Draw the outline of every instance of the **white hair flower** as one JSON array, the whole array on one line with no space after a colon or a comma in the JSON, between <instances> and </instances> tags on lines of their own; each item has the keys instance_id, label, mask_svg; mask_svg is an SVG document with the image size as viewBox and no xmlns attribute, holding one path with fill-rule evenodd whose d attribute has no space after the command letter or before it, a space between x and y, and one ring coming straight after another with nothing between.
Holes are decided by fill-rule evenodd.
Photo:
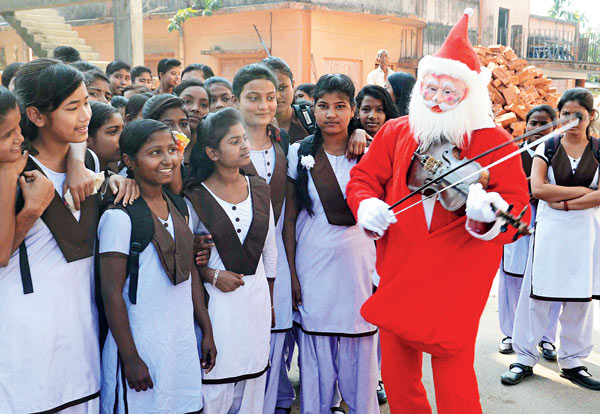
<instances>
[{"instance_id":1,"label":"white hair flower","mask_svg":"<svg viewBox=\"0 0 600 414\"><path fill-rule=\"evenodd\" d=\"M309 170L313 168L315 164L315 161L313 156L311 155L305 155L307 156L302 155L300 161L301 165L307 170Z\"/></svg>"}]
</instances>

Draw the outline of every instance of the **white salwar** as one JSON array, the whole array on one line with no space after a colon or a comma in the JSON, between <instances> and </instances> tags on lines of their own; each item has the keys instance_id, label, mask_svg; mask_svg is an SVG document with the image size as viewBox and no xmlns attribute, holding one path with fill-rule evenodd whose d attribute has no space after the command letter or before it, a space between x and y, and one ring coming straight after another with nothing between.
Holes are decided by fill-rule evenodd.
<instances>
[{"instance_id":1,"label":"white salwar","mask_svg":"<svg viewBox=\"0 0 600 414\"><path fill-rule=\"evenodd\" d=\"M174 286L162 265L154 244L150 243L139 255L139 274L136 304L132 304L129 297L130 277L126 279L122 294L127 310L131 333L138 353L148 368L154 387L145 391L137 392L129 387L122 375L122 364L119 358L117 345L110 330L103 349L101 407L104 414L114 413L116 392L118 396L117 413L130 413L187 413L202 410L202 377L194 325L194 312L192 296L191 278ZM131 228L131 219L125 211L113 209L105 212L101 218L98 231L100 253L116 252L129 255ZM169 215L166 228L175 239L172 216Z\"/></svg>"},{"instance_id":2,"label":"white salwar","mask_svg":"<svg viewBox=\"0 0 600 414\"><path fill-rule=\"evenodd\" d=\"M301 405L304 414L321 412L335 402L335 385L337 380L342 397L349 405L350 413L379 413L379 407L375 392L378 382L377 345L376 327L364 320L360 314L360 308L372 292L372 277L375 267L375 245L359 226L338 226L329 224L322 204L310 173L308 171L308 192L312 202L313 216L303 209L298 214L296 225L296 269L302 291L302 303L295 315L296 335L298 340L301 381ZM344 156L334 156L325 152L344 196L351 169L356 164L356 160L349 160ZM294 181L297 177L299 142L290 147L288 155L288 176ZM313 387L317 382L321 391L315 391ZM346 368L353 365L354 371Z\"/></svg>"},{"instance_id":3,"label":"white salwar","mask_svg":"<svg viewBox=\"0 0 600 414\"><path fill-rule=\"evenodd\" d=\"M100 389L100 359L97 312L94 297L94 256L68 263L49 229L42 220L38 218L24 239L26 245L34 292L24 295L19 262L19 250L14 251L7 266L0 269L0 413L26 413L63 409L92 414L98 412L99 400L95 395ZM52 171L32 157L51 181L61 198L66 174ZM80 211L73 214L79 221Z\"/></svg>"},{"instance_id":4,"label":"white salwar","mask_svg":"<svg viewBox=\"0 0 600 414\"><path fill-rule=\"evenodd\" d=\"M568 369L583 366L583 361L592 351L593 307L590 299L600 294L600 261L598 253L600 249L600 207L574 211L553 210L545 201L539 200L534 239L530 246L531 251L526 270L516 315L513 339L513 347L517 354L517 362L531 367L540 359L536 347L550 325L550 309L554 301L562 304L562 309L559 319L561 327L558 361L561 368ZM550 184L556 184L552 166L548 165L547 177ZM536 150L536 156L546 160L544 153L545 144L540 144ZM598 168L589 188L598 189ZM570 159L575 170L579 160Z\"/></svg>"},{"instance_id":5,"label":"white salwar","mask_svg":"<svg viewBox=\"0 0 600 414\"><path fill-rule=\"evenodd\" d=\"M208 311L212 322L214 339L217 350L216 364L212 371L203 377L204 407L204 414L245 413L261 413L263 409L266 377L265 373L269 365L271 314L270 295L267 278L275 278L277 263L277 255L273 215L271 210L268 232L262 254L255 274L243 276L244 285L232 292L223 292L209 283L203 283L209 296ZM243 244L252 223L252 199L250 195L243 201L237 204L233 204L219 198L206 187L225 212L235 227L240 241ZM206 226L201 222L190 201L186 199L190 213L190 224L195 234L208 234ZM207 267L214 269L226 270L215 246L213 246ZM202 334L198 333L199 341Z\"/></svg>"}]
</instances>

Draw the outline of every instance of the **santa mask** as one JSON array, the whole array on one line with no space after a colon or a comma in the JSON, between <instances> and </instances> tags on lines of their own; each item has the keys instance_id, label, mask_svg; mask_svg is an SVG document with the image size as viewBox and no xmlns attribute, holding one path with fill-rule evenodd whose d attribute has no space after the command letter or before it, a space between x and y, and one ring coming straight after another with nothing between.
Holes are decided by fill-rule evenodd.
<instances>
[{"instance_id":1,"label":"santa mask","mask_svg":"<svg viewBox=\"0 0 600 414\"><path fill-rule=\"evenodd\" d=\"M436 113L440 113L449 111L455 108L466 96L468 92L468 88L465 82L459 79L444 75L426 74L421 81L421 94L425 105L432 111Z\"/></svg>"}]
</instances>

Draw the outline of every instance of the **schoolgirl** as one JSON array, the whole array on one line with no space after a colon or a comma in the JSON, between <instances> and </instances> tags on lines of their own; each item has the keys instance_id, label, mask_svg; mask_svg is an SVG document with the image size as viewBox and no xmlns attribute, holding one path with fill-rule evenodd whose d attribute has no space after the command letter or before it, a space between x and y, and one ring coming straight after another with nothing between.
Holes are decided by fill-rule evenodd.
<instances>
[{"instance_id":1,"label":"schoolgirl","mask_svg":"<svg viewBox=\"0 0 600 414\"><path fill-rule=\"evenodd\" d=\"M120 136L120 145L123 161L139 186L141 196L128 211L122 208L109 209L101 217L98 231L102 288L102 293L110 329L103 351L101 408L103 413L184 413L199 412L203 408L201 370L198 348L202 356L202 367L208 372L213 368L216 351L200 278L194 264L194 238L187 224L188 213L184 200L163 190L163 186L169 184L175 173L175 166L180 160L176 143L168 126L156 120L138 120L127 125ZM140 217L129 217L141 209L151 215L152 241L139 252L137 270L133 271L130 247L133 223L140 227ZM194 318L202 331L201 347L197 346L194 324Z\"/></svg>"},{"instance_id":2,"label":"schoolgirl","mask_svg":"<svg viewBox=\"0 0 600 414\"><path fill-rule=\"evenodd\" d=\"M391 96L392 100L396 105L400 116L404 116L408 114L410 95L411 97L412 90L416 82L415 77L408 73L402 72L396 72L391 74L386 81L385 88Z\"/></svg>"},{"instance_id":3,"label":"schoolgirl","mask_svg":"<svg viewBox=\"0 0 600 414\"><path fill-rule=\"evenodd\" d=\"M191 150L196 142L196 131L198 126L201 121L209 112L210 96L207 90L199 80L195 79L189 79L181 82L178 86L174 88L174 93L183 101L185 109L187 113L190 132L189 136L190 140L189 144L186 148L185 156L185 160L189 160L191 154Z\"/></svg>"},{"instance_id":4,"label":"schoolgirl","mask_svg":"<svg viewBox=\"0 0 600 414\"><path fill-rule=\"evenodd\" d=\"M276 408L289 409L295 398L295 392L288 378L288 372L285 362L286 336L291 331L292 323L291 282L289 267L283 244L283 215L285 203L287 175L287 141L281 139L280 131L271 124L278 107L277 94L277 81L274 74L267 66L260 64L252 64L239 69L233 81L233 88L237 101L236 105L242 116L247 130L251 162L242 169L247 173L261 177L269 184L276 228L277 254L277 277L274 284L274 302L276 326L271 330L270 355L271 367L267 374L267 379L264 412L272 414Z\"/></svg>"},{"instance_id":5,"label":"schoolgirl","mask_svg":"<svg viewBox=\"0 0 600 414\"><path fill-rule=\"evenodd\" d=\"M187 137L190 137L191 133L186 110L183 101L179 98L171 94L164 94L151 97L144 105L142 112L144 119L152 119L160 121L168 125L175 133L181 133ZM169 184L169 188L176 194L180 194L183 187L183 173L181 169L184 154L180 152L176 154L182 157L179 163L175 166L176 170L176 174Z\"/></svg>"},{"instance_id":6,"label":"schoolgirl","mask_svg":"<svg viewBox=\"0 0 600 414\"><path fill-rule=\"evenodd\" d=\"M108 77L103 73L97 70L93 70L84 72L85 81L89 97L89 101L97 101L105 103L110 103L113 95Z\"/></svg>"},{"instance_id":7,"label":"schoolgirl","mask_svg":"<svg viewBox=\"0 0 600 414\"><path fill-rule=\"evenodd\" d=\"M203 377L204 412L208 414L239 413L261 413L263 409L266 375L269 365L269 349L270 329L274 320L272 301L272 291L277 265L275 230L269 187L261 178L240 174L240 169L250 163L250 148L240 113L231 107L206 116L199 128L198 141L192 152L191 169L184 192L190 211L191 224L195 235L211 233L215 243L207 266L200 270L208 296L208 309L213 326L214 339L218 351L215 368Z\"/></svg>"},{"instance_id":8,"label":"schoolgirl","mask_svg":"<svg viewBox=\"0 0 600 414\"><path fill-rule=\"evenodd\" d=\"M310 83L304 83L297 86L294 93L294 102L298 104L298 101L305 100L314 103L313 93L315 84Z\"/></svg>"},{"instance_id":9,"label":"schoolgirl","mask_svg":"<svg viewBox=\"0 0 600 414\"><path fill-rule=\"evenodd\" d=\"M3 230L0 234L0 267L7 266L12 250L12 246L15 228L15 198L19 176L26 164L28 156L27 152L21 154L21 145L23 141L19 126L21 117L15 96L6 88L2 86L0 90L0 212L0 226Z\"/></svg>"},{"instance_id":10,"label":"schoolgirl","mask_svg":"<svg viewBox=\"0 0 600 414\"><path fill-rule=\"evenodd\" d=\"M159 86L152 92L156 95L165 94L170 94L173 92L173 88L177 86L181 81L181 74L182 66L179 60L172 58L164 58L159 61L157 69L159 81Z\"/></svg>"},{"instance_id":11,"label":"schoolgirl","mask_svg":"<svg viewBox=\"0 0 600 414\"><path fill-rule=\"evenodd\" d=\"M371 137L375 137L376 134L386 121L390 119L396 118L400 115L389 94L384 88L376 85L367 85L360 90L356 97L356 119L360 128L363 128Z\"/></svg>"},{"instance_id":12,"label":"schoolgirl","mask_svg":"<svg viewBox=\"0 0 600 414\"><path fill-rule=\"evenodd\" d=\"M125 117L125 109L127 105L128 101L128 99L123 96L117 95L118 96L113 96L113 97L110 102L111 105L117 109L118 109L124 119Z\"/></svg>"},{"instance_id":13,"label":"schoolgirl","mask_svg":"<svg viewBox=\"0 0 600 414\"><path fill-rule=\"evenodd\" d=\"M149 99L151 95L149 96L145 93L139 94L132 97L129 100L125 109L125 124L135 120L143 119L142 113L142 109L144 105Z\"/></svg>"},{"instance_id":14,"label":"schoolgirl","mask_svg":"<svg viewBox=\"0 0 600 414\"><path fill-rule=\"evenodd\" d=\"M503 255L499 271L498 296L498 306L500 327L502 332L505 336L499 346L499 352L503 354L510 354L514 352L512 345L512 336L516 311L528 257L531 236L523 236L515 242L504 246ZM560 307L560 303L556 302L551 307L550 323L538 347L545 359L554 361L558 357L554 345ZM531 109L526 116L526 132L530 131L551 123L556 119L556 111L548 105L538 105ZM523 168L527 177L530 177L534 153L534 149L529 149L521 154ZM529 207L531 211L531 226L535 223L535 215L538 203L536 199L531 196ZM550 127L529 137L526 142L532 142L551 132L555 128Z\"/></svg>"},{"instance_id":15,"label":"schoolgirl","mask_svg":"<svg viewBox=\"0 0 600 414\"><path fill-rule=\"evenodd\" d=\"M72 212L64 204L62 197L66 178L67 158L71 143L86 142L90 111L83 75L73 67L48 59L38 59L24 65L16 76L15 89L22 111L21 127L30 152L25 170L38 172L33 184L48 182L39 178L43 176L53 184L36 197L38 205L28 205L28 183L20 178L25 204L21 211L22 221L17 220L13 247L21 246L12 255L6 267L0 270L0 381L4 394L0 401L0 412L56 412L97 413L100 384L100 361L97 327L97 316L93 293L94 247L99 195L88 197L81 203L79 211Z\"/></svg>"},{"instance_id":16,"label":"schoolgirl","mask_svg":"<svg viewBox=\"0 0 600 414\"><path fill-rule=\"evenodd\" d=\"M212 68L207 65L203 64L196 63L192 63L183 70L181 74L181 81L196 79L203 82L210 78L214 76Z\"/></svg>"},{"instance_id":17,"label":"schoolgirl","mask_svg":"<svg viewBox=\"0 0 600 414\"><path fill-rule=\"evenodd\" d=\"M379 407L374 391L377 386L377 329L360 316L360 308L372 291L371 277L375 267L375 245L357 225L345 201L345 189L351 169L357 161L347 159L344 155L349 135L348 128L354 114L354 87L351 78L340 74L331 74L320 77L315 89L315 115L318 128L315 134L291 146L288 156L288 176L294 183L289 185L288 200L297 197L298 204L287 202L284 229L284 239L292 276L294 306L299 312L294 322L298 341L301 378L301 405L303 413L321 413L329 411L337 380L342 397L349 407L351 413L379 413Z\"/></svg>"},{"instance_id":18,"label":"schoolgirl","mask_svg":"<svg viewBox=\"0 0 600 414\"><path fill-rule=\"evenodd\" d=\"M556 301L562 305L559 319L561 326L558 360L562 376L573 382L589 389L600 390L600 381L591 376L582 362L592 351L593 317L592 298L600 298L600 260L597 253L600 249L600 193L598 189L598 140L590 135L590 124L597 116L597 112L593 107L593 95L585 88L574 88L565 92L558 103L560 118L575 114L579 119L579 125L568 130L560 139L547 141L537 147L532 166L531 185L533 196L539 200L534 235L522 290L517 308L513 336L513 347L517 354L516 362L500 377L503 384L510 385L517 384L525 377L533 374L533 367L539 359L536 347L550 325L550 309Z\"/></svg>"},{"instance_id":19,"label":"schoolgirl","mask_svg":"<svg viewBox=\"0 0 600 414\"><path fill-rule=\"evenodd\" d=\"M117 163L121 160L121 156L119 146L119 139L124 126L124 121L119 111L111 105L100 102L90 102L92 114L88 128L88 148L90 148L100 166L101 171L110 170L114 172L118 172Z\"/></svg>"},{"instance_id":20,"label":"schoolgirl","mask_svg":"<svg viewBox=\"0 0 600 414\"><path fill-rule=\"evenodd\" d=\"M233 107L235 104L235 98L233 95L231 83L225 78L213 76L205 81L203 84L210 96L210 112L215 112L226 107Z\"/></svg>"}]
</instances>

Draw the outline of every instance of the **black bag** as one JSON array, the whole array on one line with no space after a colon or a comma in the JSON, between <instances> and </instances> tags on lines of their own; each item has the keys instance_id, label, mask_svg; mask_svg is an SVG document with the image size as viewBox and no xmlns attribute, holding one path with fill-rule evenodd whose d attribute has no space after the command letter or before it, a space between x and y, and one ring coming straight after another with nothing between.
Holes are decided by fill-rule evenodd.
<instances>
[{"instance_id":1,"label":"black bag","mask_svg":"<svg viewBox=\"0 0 600 414\"><path fill-rule=\"evenodd\" d=\"M306 104L293 104L292 106L295 112L296 116L302 125L311 135L315 133L316 126L316 122L315 117L312 111L310 106Z\"/></svg>"}]
</instances>

